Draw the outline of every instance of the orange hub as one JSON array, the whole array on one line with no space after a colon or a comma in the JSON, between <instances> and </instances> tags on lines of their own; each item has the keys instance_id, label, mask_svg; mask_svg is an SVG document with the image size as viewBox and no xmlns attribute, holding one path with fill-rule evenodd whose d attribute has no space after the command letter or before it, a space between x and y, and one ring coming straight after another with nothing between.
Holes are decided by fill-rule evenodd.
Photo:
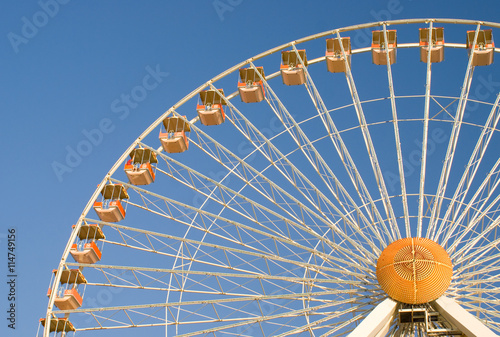
<instances>
[{"instance_id":1,"label":"orange hub","mask_svg":"<svg viewBox=\"0 0 500 337\"><path fill-rule=\"evenodd\" d=\"M395 241L386 247L379 258L377 264L376 272L378 281L382 289L393 299L397 301L409 304L420 304L432 301L442 296L451 283L452 271L452 263L446 251L438 244L430 239L422 238L406 238Z\"/></svg>"}]
</instances>

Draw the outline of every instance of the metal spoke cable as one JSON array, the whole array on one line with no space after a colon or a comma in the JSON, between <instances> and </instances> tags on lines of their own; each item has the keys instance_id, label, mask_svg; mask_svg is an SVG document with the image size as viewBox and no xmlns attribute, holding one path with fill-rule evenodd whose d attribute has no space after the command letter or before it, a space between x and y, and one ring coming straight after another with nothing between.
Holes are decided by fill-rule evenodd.
<instances>
[{"instance_id":1,"label":"metal spoke cable","mask_svg":"<svg viewBox=\"0 0 500 337\"><path fill-rule=\"evenodd\" d=\"M433 25L433 21L430 21L429 26L429 37L427 55L426 77L425 92L424 118L423 125L422 145L421 164L419 187L418 214L417 231L416 236L421 238L423 225L422 223L424 204L424 198L425 184L427 160L427 156L429 120L431 83L432 74L431 69L431 52L432 44L431 42Z\"/></svg>"},{"instance_id":2,"label":"metal spoke cable","mask_svg":"<svg viewBox=\"0 0 500 337\"><path fill-rule=\"evenodd\" d=\"M382 226L389 238L390 236L389 232L361 176L341 136L339 131L332 118L319 92L316 87L312 78L294 44L293 48L305 74L306 78L305 86L314 105L333 144L341 160L344 167L350 178L352 183L356 190L362 204L364 205L365 213L361 212L355 203L357 214L367 223L371 223L375 222L372 213L373 212ZM381 235L375 226L369 226L369 229L373 232L384 247L387 243ZM372 208L367 208L369 204ZM365 219L368 215L369 220Z\"/></svg>"},{"instance_id":3,"label":"metal spoke cable","mask_svg":"<svg viewBox=\"0 0 500 337\"><path fill-rule=\"evenodd\" d=\"M429 226L427 231L426 238L434 237L437 225L437 219L439 215L443 198L445 194L450 173L455 153L459 135L466 106L471 85L474 68L472 61L473 61L474 52L471 52L469 58L466 70L459 102L457 108L456 114L454 118L454 122L449 141L438 186L434 200ZM473 44L475 46L479 34L480 24L478 24L476 28Z\"/></svg>"},{"instance_id":4,"label":"metal spoke cable","mask_svg":"<svg viewBox=\"0 0 500 337\"><path fill-rule=\"evenodd\" d=\"M500 110L498 107L500 100L500 94L498 94L492 109L479 137L473 152L461 178L454 195L451 200L447 210L442 221L445 223L453 212L453 217L451 221L454 224L448 228L445 228L448 226L442 226L437 232L433 239L435 242L446 229L446 234L445 237L449 237L451 233L456 230L457 217L460 213L461 206L469 192L475 176L479 168L494 132L500 119ZM457 199L459 199L457 204Z\"/></svg>"},{"instance_id":5,"label":"metal spoke cable","mask_svg":"<svg viewBox=\"0 0 500 337\"><path fill-rule=\"evenodd\" d=\"M393 121L397 157L400 182L402 199L406 237L411 237L411 230L410 226L408 206L406 186L401 144L401 140L398 123L398 116L396 106L394 88L392 72L389 52L388 43L389 43L387 34L386 23L383 24L384 39L384 43L386 58L388 80Z\"/></svg>"},{"instance_id":6,"label":"metal spoke cable","mask_svg":"<svg viewBox=\"0 0 500 337\"><path fill-rule=\"evenodd\" d=\"M346 208L346 201L360 213L359 209L354 201L334 174L329 166L324 160L302 129L274 92L265 78L256 70L255 66L251 63L252 67L258 75L272 98L266 96L266 100L268 104L280 121L285 125L285 129L294 140L300 150L308 160L313 167L315 171L328 188L344 211L343 212L336 207L332 205L337 213L340 213L349 218L349 223L358 230L359 226L356 221L352 216L352 212ZM374 251L378 252L378 247L364 237L365 233L359 232L371 246ZM345 199L341 200L339 194L335 191L341 191L342 195ZM329 199L325 197L324 199L330 204ZM291 166L293 165L291 162L286 163ZM299 171L293 166L295 171Z\"/></svg>"},{"instance_id":7,"label":"metal spoke cable","mask_svg":"<svg viewBox=\"0 0 500 337\"><path fill-rule=\"evenodd\" d=\"M378 189L382 199L384 207L391 230L391 242L401 238L401 234L399 230L392 206L390 202L385 182L377 157L365 117L361 103L346 55L342 42L340 46L343 55L346 78L362 133L377 184ZM340 33L337 29L337 36L340 37Z\"/></svg>"}]
</instances>

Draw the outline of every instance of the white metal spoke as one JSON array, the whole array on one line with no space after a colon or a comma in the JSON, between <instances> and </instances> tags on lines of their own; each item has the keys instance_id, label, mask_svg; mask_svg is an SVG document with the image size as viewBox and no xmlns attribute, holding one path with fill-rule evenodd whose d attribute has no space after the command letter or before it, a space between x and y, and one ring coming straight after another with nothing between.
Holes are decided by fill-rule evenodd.
<instances>
[{"instance_id":1,"label":"white metal spoke","mask_svg":"<svg viewBox=\"0 0 500 337\"><path fill-rule=\"evenodd\" d=\"M450 139L448 145L438 186L427 233L425 237L433 237L437 228L437 219L439 215L444 195L446 191L447 185L455 153L459 135L470 89L474 68L472 64L474 53L471 52L466 70L459 102L454 120L453 128L451 132ZM477 24L473 45L475 46L480 28L480 24Z\"/></svg>"},{"instance_id":2,"label":"white metal spoke","mask_svg":"<svg viewBox=\"0 0 500 337\"><path fill-rule=\"evenodd\" d=\"M333 319L346 314L351 313L363 306L364 305L358 305L358 307L351 308L345 311L328 316L308 324L304 326L299 327L291 331L278 335L276 335L280 337L292 335L306 331L310 331L317 326L326 322ZM363 317L363 315L357 315L351 319L343 322L338 325L339 326L329 328L329 332L332 333L336 332L338 329L342 328Z\"/></svg>"},{"instance_id":3,"label":"white metal spoke","mask_svg":"<svg viewBox=\"0 0 500 337\"><path fill-rule=\"evenodd\" d=\"M454 223L451 229L456 230L457 226L465 220L465 217L469 215L469 212L473 205L481 198L479 207L475 211L475 215L469 221L460 235L460 239L466 235L468 231L472 230L490 209L496 204L500 197L500 195L498 196L487 206L487 202L494 192L500 183L500 158L499 158L471 199L458 218ZM449 251L453 251L460 242L460 240L456 240L449 248ZM444 243L448 242L451 235L451 230L446 238L442 239ZM486 196L482 196L485 192ZM485 208L484 213L483 208Z\"/></svg>"},{"instance_id":4,"label":"white metal spoke","mask_svg":"<svg viewBox=\"0 0 500 337\"><path fill-rule=\"evenodd\" d=\"M426 171L427 160L427 156L429 120L431 81L432 76L431 67L431 51L432 45L431 40L433 25L433 21L430 21L429 28L429 39L427 55L426 81L425 90L425 97L424 116L423 127L422 146L421 165L419 187L418 215L417 230L417 237L422 237L422 220L424 204L424 195Z\"/></svg>"},{"instance_id":5,"label":"white metal spoke","mask_svg":"<svg viewBox=\"0 0 500 337\"><path fill-rule=\"evenodd\" d=\"M185 308L185 313L191 316L190 323L204 325L202 324L234 322L228 326L214 328L214 331L230 328L240 325L246 325L253 321L266 320L263 314L258 312L252 313L233 308L232 305L243 302L248 303L255 301L262 303L274 300L292 300L309 299L312 293L297 293L293 294L264 295L245 297L235 297L212 300L198 300L177 302L144 304L101 308L76 309L71 311L65 310L54 311L55 314L61 313L84 314L88 315L93 314L97 321L97 325L86 329L123 328L136 325L138 321L158 321L162 321L165 325L165 319L150 313L159 313L159 309L180 307ZM270 320L309 311L336 306L344 306L355 301L355 299L344 299L337 301L320 300L316 303L325 303L296 311L285 310L283 307L278 314L268 316ZM354 290L341 291L334 290L319 293L315 293L323 296L353 293ZM126 322L119 316L126 312L127 316L132 318L131 322ZM221 314L229 308L235 309L234 313L229 315ZM349 313L357 307L355 307L341 314ZM218 320L215 316L224 317ZM360 308L367 304L359 304ZM357 299L362 300L363 296ZM222 313L217 316L217 312ZM180 324L187 324L187 322Z\"/></svg>"},{"instance_id":6,"label":"white metal spoke","mask_svg":"<svg viewBox=\"0 0 500 337\"><path fill-rule=\"evenodd\" d=\"M125 183L111 179L114 181L130 188L139 193L144 201L142 205L129 202L129 204L157 214L158 215L201 231L206 231L208 225L219 221L229 225L235 228L237 234L229 236L225 239L236 243L240 243L242 239L242 235L248 236L256 235L265 237L273 242L272 246L265 246L261 240L258 244L265 250L271 252L274 244L278 244L285 249L290 249L294 247L300 251L304 251L330 261L338 260L346 264L346 261L336 258L329 254L321 252L303 245L277 232L268 229L262 230L234 221L180 202ZM360 264L355 267L367 270L367 269ZM161 200L161 204L153 200ZM211 234L218 235L212 231ZM187 213L182 210L187 209ZM150 201L147 196L152 198ZM224 229L221 233L225 233Z\"/></svg>"},{"instance_id":7,"label":"white metal spoke","mask_svg":"<svg viewBox=\"0 0 500 337\"><path fill-rule=\"evenodd\" d=\"M498 218L493 221L483 230L479 230L469 229L469 231L475 234L475 237L466 241L464 240L465 246L459 250L455 253L453 257L457 258L457 260L461 262L465 254L469 253L474 246L480 242L482 243L481 246L488 250L490 244L486 238L488 236L494 235L498 229L499 222L497 220ZM481 218L472 220L472 223L476 225L480 222L489 209L487 207L486 211L481 214ZM495 203L500 201L500 196L496 198ZM464 235L460 235L460 239L463 239ZM498 205L497 208L498 211Z\"/></svg>"},{"instance_id":8,"label":"white metal spoke","mask_svg":"<svg viewBox=\"0 0 500 337\"><path fill-rule=\"evenodd\" d=\"M473 152L467 165L457 188L448 208L443 218L443 222L447 221L451 214L454 213L452 220L453 225L448 230L448 234L444 241L445 243L449 234L455 230L456 219L460 211L462 205L469 191L470 187L482 161L489 144L500 118L500 110L497 108L500 101L500 95L499 93L492 108L488 119L483 128L481 135L480 135ZM436 240L444 230L444 226L442 226L433 239ZM456 202L457 198L460 201Z\"/></svg>"},{"instance_id":9,"label":"white metal spoke","mask_svg":"<svg viewBox=\"0 0 500 337\"><path fill-rule=\"evenodd\" d=\"M272 97L271 99L266 96L266 100L268 104L280 121L285 125L285 129L290 135L321 179L323 181L344 211L343 212L328 201L329 199L323 196L337 213L343 214L349 218L349 223L357 229L359 226L352 216L352 211L346 207L354 207L358 215L360 211L353 199L347 192L339 180L335 176L331 169L318 152L307 136L274 92L265 78L263 78L257 71L267 91ZM294 172L298 172L298 169L290 162L286 163L292 167ZM372 245L373 251L378 251L377 245ZM341 191L343 199L341 197L336 191ZM366 240L363 232L359 232L363 237ZM251 62L252 69L256 69L254 65ZM305 174L299 173L303 176Z\"/></svg>"},{"instance_id":10,"label":"white metal spoke","mask_svg":"<svg viewBox=\"0 0 500 337\"><path fill-rule=\"evenodd\" d=\"M346 78L347 82L352 98L365 143L377 184L383 203L387 218L391 226L392 241L401 238L401 234L399 230L386 187L385 182L377 157L375 150L364 114L363 110L352 74L350 68L342 42L340 45L344 61ZM340 37L340 32L337 30L337 36Z\"/></svg>"},{"instance_id":11,"label":"white metal spoke","mask_svg":"<svg viewBox=\"0 0 500 337\"><path fill-rule=\"evenodd\" d=\"M259 318L248 320L241 322L232 324L228 326L224 326L206 330L201 331L201 333L209 333L218 332L224 329L231 328L238 326L252 324L263 321L277 318L294 314L300 317L302 313L305 315L309 312L318 309L325 308L332 305L328 304L329 305L321 305L316 307L308 308L292 312L279 315L269 315L264 318ZM295 329L291 331L277 336L285 336L291 334L297 331L309 330L307 329L310 328L310 325L306 325ZM349 313L356 309L351 309L338 313L334 316L341 316ZM197 332L195 333L179 335L186 337L195 335L199 333ZM321 321L325 321L329 319L336 318L334 317L321 319ZM362 307L362 305L358 305L356 308Z\"/></svg>"},{"instance_id":12,"label":"white metal spoke","mask_svg":"<svg viewBox=\"0 0 500 337\"><path fill-rule=\"evenodd\" d=\"M397 159L401 190L401 194L403 207L403 213L406 232L406 237L411 237L411 231L409 219L407 195L405 177L403 165L401 142L398 123L398 116L396 106L394 88L392 72L391 67L390 56L388 48L388 39L386 25L384 22L383 26L384 38L384 44L386 57L387 71L392 112L396 149Z\"/></svg>"},{"instance_id":13,"label":"white metal spoke","mask_svg":"<svg viewBox=\"0 0 500 337\"><path fill-rule=\"evenodd\" d=\"M492 250L496 249L499 243L500 243L500 239L499 239L488 242L490 243L486 244L485 243L485 247L474 251L467 255L467 259L464 263L464 259L457 259L458 263L458 267L456 271L457 276L461 274L465 270L472 268L484 268L484 266L489 266L490 261L496 261L500 256L500 254L495 254Z\"/></svg>"},{"instance_id":14,"label":"white metal spoke","mask_svg":"<svg viewBox=\"0 0 500 337\"><path fill-rule=\"evenodd\" d=\"M229 171L245 181L250 186L255 187L261 194L261 189L265 188L263 195L269 198L273 198L277 197L286 199L284 204L291 207L300 207L295 213L302 215L305 213L332 228L336 233L355 246L359 251L367 260L369 264L373 263L374 256L344 232L334 223L326 219L338 217L351 225L352 230L362 236L366 235L361 230L357 224L354 224L348 219L317 189L308 180L285 156L278 152L275 156L273 151L267 158L279 158L283 160L272 160L279 168L283 169L279 171L305 196L309 199L321 216L312 211L284 190L244 161L205 134L195 126L192 126L198 138L197 146L229 170ZM278 151L254 126L247 122L247 127L253 127L254 132L258 134L269 150ZM329 205L335 209L326 213L324 209L328 210ZM323 202L318 206L313 200L319 200ZM257 146L258 151L264 151L262 146ZM213 145L216 149L208 149L206 148ZM311 190L313 190L315 197L310 196ZM275 204L284 205L281 200ZM239 117L245 118L240 112ZM227 164L229 158L231 165ZM286 200L291 198L291 202ZM250 137L249 140L253 142Z\"/></svg>"},{"instance_id":15,"label":"white metal spoke","mask_svg":"<svg viewBox=\"0 0 500 337\"><path fill-rule=\"evenodd\" d=\"M390 236L389 232L382 217L371 196L340 134L328 110L325 105L323 100L315 85L313 80L308 71L294 44L293 46L297 59L299 59L306 76L306 81L305 86L329 136L339 156L342 160L343 165L350 178L352 183L355 188L360 199L364 205L365 211L370 220L363 220L368 223L374 223L372 211L385 231L386 235ZM369 227L384 246L387 242L380 234L377 228L371 226ZM357 214L364 219L366 214L357 209Z\"/></svg>"},{"instance_id":16,"label":"white metal spoke","mask_svg":"<svg viewBox=\"0 0 500 337\"><path fill-rule=\"evenodd\" d=\"M365 282L345 280L334 278L311 278L283 276L239 270L240 273L217 272L189 270L173 269L150 268L134 266L99 265L75 263L67 263L67 266L73 267L92 268L100 271L104 278L103 283L96 284L88 283L90 285L110 286L139 289L147 289L161 291L165 291L168 286L163 280L167 274L177 276L182 275L195 278L203 278L203 281L207 283L206 289L201 288L196 290L176 288L172 291L178 291L198 293L209 293L218 295L247 297L258 294L249 287L249 282L259 282L264 281L273 287L278 287L276 282L280 281L293 284L312 284L317 291L326 291L333 290L333 286L338 290L344 285L354 285L362 287ZM234 293L226 292L226 288L218 290L209 288L208 284L221 284L223 281L227 283L227 287ZM118 276L110 272L115 270L124 272ZM160 283L162 286L152 286L156 283ZM276 291L282 291L286 288L280 288ZM133 275L133 278L126 274L127 273ZM233 292L238 289L240 292Z\"/></svg>"},{"instance_id":17,"label":"white metal spoke","mask_svg":"<svg viewBox=\"0 0 500 337\"><path fill-rule=\"evenodd\" d=\"M168 166L168 171L161 171L166 175L173 178L191 188L205 197L212 200L257 224L261 226L265 224L266 228L273 227L279 232L283 234L285 229L289 232L291 227L295 227L295 231L302 231L312 236L318 240L318 243L324 243L339 251L345 253L346 258L352 258L352 252L348 251L327 238L328 232L324 233L316 233L309 220L307 226L303 219L299 218L293 214L287 212L291 219L286 218L271 210L236 192L206 176L175 160L158 153L165 161ZM217 189L218 193L207 193L211 186ZM243 200L240 202L234 200L239 198ZM362 256L354 256L358 259L362 259ZM214 197L219 194L222 197ZM251 182L245 181L248 185ZM205 181L210 185L202 182ZM185 178L182 174L186 174Z\"/></svg>"},{"instance_id":18,"label":"white metal spoke","mask_svg":"<svg viewBox=\"0 0 500 337\"><path fill-rule=\"evenodd\" d=\"M233 114L231 120L235 126L264 156L301 194L309 200L318 213L327 219L334 219L340 217L345 223L349 224L351 229L362 237L366 243L370 245L373 251L377 252L379 249L373 241L366 238L366 233L362 230L357 222L353 219L351 214L345 214L340 210L301 172L297 169L293 163L274 146L238 109L228 102L228 106ZM213 145L217 147L217 151L212 151L212 153L226 152L232 156L237 157L215 142L205 140L210 138L200 130L193 126L193 130L195 130L199 136L203 136L203 140L198 141L198 145ZM353 241L351 237L347 236L330 221L333 229L355 246L365 255L374 259L372 253ZM238 160L239 164L243 167L249 170L255 171L253 168L248 166L244 161ZM259 177L262 181L262 174L255 172ZM272 184L271 180L266 179L266 183ZM224 161L220 160L221 165L225 165ZM235 123L242 123L240 126ZM366 224L367 227L372 224ZM230 169L232 173L234 169Z\"/></svg>"},{"instance_id":19,"label":"white metal spoke","mask_svg":"<svg viewBox=\"0 0 500 337\"><path fill-rule=\"evenodd\" d=\"M105 223L89 219L89 221L112 227L118 231L121 241L116 241L104 240L106 243L119 245L130 248L167 256L174 257L178 254L179 245L186 247L186 250L195 249L203 253L204 260L200 257L196 259L196 263L206 264L213 267L222 268L233 271L239 268L235 267L245 261L255 262L256 259L263 259L268 262L289 272L293 272L293 269L298 268L314 271L320 274L328 273L330 275L337 273L359 278L364 278L365 274L355 272L351 269L341 268L343 269L334 268L321 264L316 264L309 263L300 259L292 259L263 251L246 243L241 244L240 246L247 249L240 249L224 245L178 237L162 233L154 232L113 224ZM225 258L219 261L215 256L219 250ZM191 261L194 258L180 253L180 257ZM347 267L356 268L355 264ZM348 282L356 282L351 280ZM140 234L145 237L137 235Z\"/></svg>"}]
</instances>

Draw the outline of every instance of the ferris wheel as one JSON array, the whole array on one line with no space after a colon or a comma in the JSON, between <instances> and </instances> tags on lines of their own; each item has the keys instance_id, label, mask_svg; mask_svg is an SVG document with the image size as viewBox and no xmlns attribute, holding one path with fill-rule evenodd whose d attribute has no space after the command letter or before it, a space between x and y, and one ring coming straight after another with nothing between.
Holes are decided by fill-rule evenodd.
<instances>
[{"instance_id":1,"label":"ferris wheel","mask_svg":"<svg viewBox=\"0 0 500 337\"><path fill-rule=\"evenodd\" d=\"M335 29L284 44L246 60L204 83L162 114L125 151L102 180L77 221L51 281L46 316L40 320L39 336L135 336L139 334L177 336L494 336L500 332L500 190L499 83L495 82L494 35L500 28L498 23L444 19L413 19L371 23Z\"/></svg>"}]
</instances>

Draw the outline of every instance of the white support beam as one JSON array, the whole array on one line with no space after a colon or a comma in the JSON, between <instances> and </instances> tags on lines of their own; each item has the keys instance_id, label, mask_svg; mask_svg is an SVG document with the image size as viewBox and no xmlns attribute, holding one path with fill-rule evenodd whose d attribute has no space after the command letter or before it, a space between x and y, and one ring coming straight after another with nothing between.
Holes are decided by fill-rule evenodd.
<instances>
[{"instance_id":1,"label":"white support beam","mask_svg":"<svg viewBox=\"0 0 500 337\"><path fill-rule=\"evenodd\" d=\"M482 323L473 315L468 312L454 300L444 296L442 296L435 301L434 300L435 307L444 318L455 326L464 334L468 337L491 337L498 336Z\"/></svg>"},{"instance_id":2,"label":"white support beam","mask_svg":"<svg viewBox=\"0 0 500 337\"><path fill-rule=\"evenodd\" d=\"M397 111L396 106L393 80L388 44L387 27L385 23L383 24L384 40L388 80L391 104L391 108L393 119L394 132L399 174L400 181L402 202L404 214L404 218L406 233L406 237L412 237L410 225L408 205L407 197L406 182L404 174L402 149L399 128L398 114Z\"/></svg>"},{"instance_id":3,"label":"white support beam","mask_svg":"<svg viewBox=\"0 0 500 337\"><path fill-rule=\"evenodd\" d=\"M362 321L360 325L349 334L349 337L372 337L385 336L389 329L395 313L397 305L398 303L389 298L388 298L376 306L370 314Z\"/></svg>"},{"instance_id":4,"label":"white support beam","mask_svg":"<svg viewBox=\"0 0 500 337\"><path fill-rule=\"evenodd\" d=\"M421 237L422 233L422 224L424 204L425 201L424 196L425 180L426 174L427 156L429 120L430 102L431 78L432 78L431 65L431 53L432 43L428 43L427 60L427 64L425 92L425 101L423 129L422 144L421 166L420 177L418 207L417 237ZM433 28L433 23L434 22L430 21L429 28L429 36L431 36Z\"/></svg>"}]
</instances>

